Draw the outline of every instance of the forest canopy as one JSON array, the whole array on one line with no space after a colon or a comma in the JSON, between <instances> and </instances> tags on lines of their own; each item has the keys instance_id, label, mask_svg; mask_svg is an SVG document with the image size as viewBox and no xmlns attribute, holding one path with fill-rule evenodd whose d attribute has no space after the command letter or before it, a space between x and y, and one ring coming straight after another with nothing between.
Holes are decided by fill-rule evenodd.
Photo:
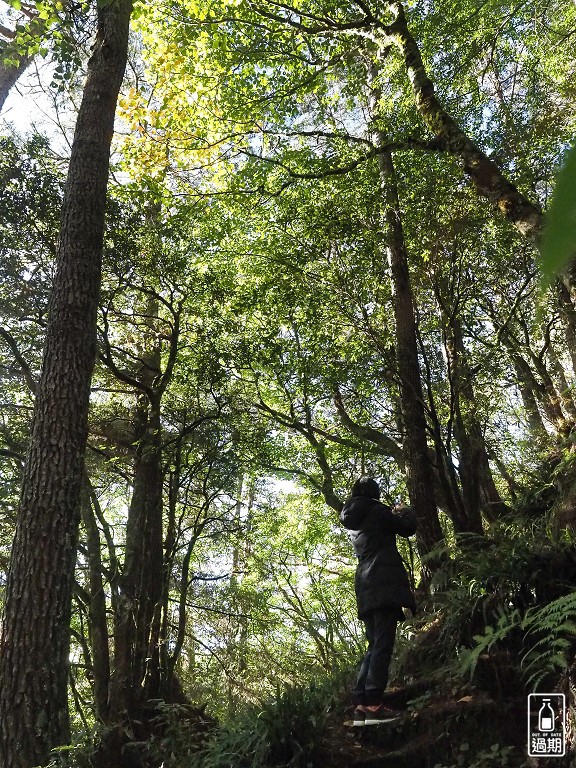
<instances>
[{"instance_id":1,"label":"forest canopy","mask_svg":"<svg viewBox=\"0 0 576 768\"><path fill-rule=\"evenodd\" d=\"M0 755L6 768L58 765L225 766L201 739L218 727L222 745L237 713L253 713L267 737L245 749L230 745L239 766L322 765L315 736L273 743L273 711L338 712L337 694L365 647L354 599L354 554L338 516L353 483L362 474L378 479L385 504L409 503L418 517L418 536L399 545L418 596L419 613L400 630L395 671L399 685L428 679L485 690L496 700L506 671L511 697L551 687L574 691L576 350L575 189L576 3L551 1L511 4L494 0L383 2L192 0L0 3L0 450L0 600L3 610L0 656Z\"/></svg>"}]
</instances>

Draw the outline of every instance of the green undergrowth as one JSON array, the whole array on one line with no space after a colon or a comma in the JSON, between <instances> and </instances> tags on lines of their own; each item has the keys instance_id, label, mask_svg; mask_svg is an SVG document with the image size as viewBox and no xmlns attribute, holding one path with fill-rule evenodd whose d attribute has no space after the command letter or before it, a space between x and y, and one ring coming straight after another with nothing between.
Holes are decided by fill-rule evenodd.
<instances>
[{"instance_id":1,"label":"green undergrowth","mask_svg":"<svg viewBox=\"0 0 576 768\"><path fill-rule=\"evenodd\" d=\"M483 634L475 635L473 648L461 652L460 659L461 671L473 676L479 661L487 654L507 647L507 641L517 635L521 636L520 643L513 641L514 647L520 646L519 667L519 675L529 690L536 691L541 690L544 682L565 676L575 647L574 638L576 634L576 591L560 598L546 605L529 609L523 614L519 609L507 610L502 609L495 625L490 624L485 627Z\"/></svg>"},{"instance_id":2,"label":"green undergrowth","mask_svg":"<svg viewBox=\"0 0 576 768\"><path fill-rule=\"evenodd\" d=\"M184 763L178 758L165 762L165 768L308 768L314 765L314 755L323 737L326 720L332 708L340 706L344 682L342 674L335 677L313 680L308 686L289 686L278 688L275 696L257 705L251 705L240 710L237 715L219 727L205 746Z\"/></svg>"},{"instance_id":3,"label":"green undergrowth","mask_svg":"<svg viewBox=\"0 0 576 768\"><path fill-rule=\"evenodd\" d=\"M554 535L544 519L528 524L524 518L509 519L494 526L488 537L470 535L460 538L458 550L450 552L443 566L435 573L421 614L412 625L408 641L402 643L399 665L400 674L408 679L430 674L473 682L497 698L538 690L553 683L559 684L566 676L576 649L576 541L565 530L561 536Z\"/></svg>"},{"instance_id":4,"label":"green undergrowth","mask_svg":"<svg viewBox=\"0 0 576 768\"><path fill-rule=\"evenodd\" d=\"M163 716L167 723L160 738L151 740L145 745L146 765L167 768L308 768L314 765L314 755L323 737L326 720L333 708L339 707L348 681L345 673L339 671L335 674L312 680L307 686L278 686L275 695L257 704L240 706L234 716L216 726L208 733L199 738L197 730L183 727L177 705L163 705ZM54 750L52 760L47 768L92 768L90 749L86 745L73 747L65 747Z\"/></svg>"}]
</instances>

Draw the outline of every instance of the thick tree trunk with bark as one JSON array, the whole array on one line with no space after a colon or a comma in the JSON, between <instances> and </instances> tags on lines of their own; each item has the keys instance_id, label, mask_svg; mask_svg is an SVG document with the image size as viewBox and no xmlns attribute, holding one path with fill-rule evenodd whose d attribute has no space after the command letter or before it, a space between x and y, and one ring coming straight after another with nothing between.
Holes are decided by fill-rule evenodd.
<instances>
[{"instance_id":1,"label":"thick tree trunk with bark","mask_svg":"<svg viewBox=\"0 0 576 768\"><path fill-rule=\"evenodd\" d=\"M132 764L128 752L121 758L127 743L133 739L130 734L140 734L136 740L149 738L152 728L149 720L159 714L149 700L165 699L173 702L172 691L178 688L178 681L173 679L171 692L166 687L166 655L160 647L163 643L162 628L168 629L168 623L162 623L163 598L168 589L163 547L163 486L161 405L163 392L173 370L170 363L162 373L161 364L162 351L158 326L160 301L152 289L148 294L137 317L143 318L144 336L139 352L139 371L125 379L137 391L133 420L134 456L132 494L126 525L124 564L119 581L119 592L114 611L114 650L109 692L108 723L111 727L104 733L94 758L97 768L125 768ZM177 347L178 325L176 320L169 359L173 359ZM105 358L112 369L119 374L111 358Z\"/></svg>"},{"instance_id":2,"label":"thick tree trunk with bark","mask_svg":"<svg viewBox=\"0 0 576 768\"><path fill-rule=\"evenodd\" d=\"M532 396L537 409L539 403L550 425L560 432L564 421L563 415L556 399L551 400L544 385L537 380L529 364L524 357L512 349L511 352L516 371L522 390L522 394L527 396L524 401L526 406L530 408L528 414L530 418L530 422L535 428L538 424L536 417L536 413L532 409ZM539 419L545 434L546 432L542 418Z\"/></svg>"},{"instance_id":3,"label":"thick tree trunk with bark","mask_svg":"<svg viewBox=\"0 0 576 768\"><path fill-rule=\"evenodd\" d=\"M396 328L396 350L404 428L404 458L406 466L406 478L410 502L418 517L418 526L417 540L421 556L427 555L443 538L434 496L434 479L427 443L423 393L420 374L413 295L411 287L399 205L395 171L391 155L386 153L379 156L378 160L385 211L386 246L393 287L393 304Z\"/></svg>"},{"instance_id":4,"label":"thick tree trunk with bark","mask_svg":"<svg viewBox=\"0 0 576 768\"><path fill-rule=\"evenodd\" d=\"M476 415L477 411L471 371L468 365L460 321L453 310L449 309L445 288L439 302L441 310L444 314L444 333L454 411L454 432L460 453L459 470L466 513L466 531L482 534L481 509L489 520L493 520L508 510L495 485L482 428Z\"/></svg>"},{"instance_id":5,"label":"thick tree trunk with bark","mask_svg":"<svg viewBox=\"0 0 576 768\"><path fill-rule=\"evenodd\" d=\"M140 388L134 422L135 450L133 490L127 521L124 566L120 584L121 595L115 630L115 662L111 685L110 714L112 720L118 722L124 717L138 716L140 708L148 698L157 698L160 694L160 663L159 640L161 601L163 590L163 483L161 421L161 404L162 392L158 385L161 375L161 350L156 338L158 314L158 300L151 294L144 309L145 321L151 336L145 340L140 356L142 364L138 377Z\"/></svg>"},{"instance_id":6,"label":"thick tree trunk with bark","mask_svg":"<svg viewBox=\"0 0 576 768\"><path fill-rule=\"evenodd\" d=\"M558 433L562 435L569 433L570 425L562 408L562 398L549 372L542 355L538 355L532 350L530 350L530 356L532 363L540 378L541 383L540 390L543 395L542 401L542 406Z\"/></svg>"},{"instance_id":7,"label":"thick tree trunk with bark","mask_svg":"<svg viewBox=\"0 0 576 768\"><path fill-rule=\"evenodd\" d=\"M396 326L396 341L403 419L405 428L404 443L404 454L407 471L406 476L410 502L418 516L418 538L420 554L427 555L443 538L434 497L434 479L428 451L423 393L420 376L413 300L399 209L393 163L390 155L383 155L378 159L386 203L387 241L387 250L393 285L393 301Z\"/></svg>"},{"instance_id":8,"label":"thick tree trunk with bark","mask_svg":"<svg viewBox=\"0 0 576 768\"><path fill-rule=\"evenodd\" d=\"M407 255L401 215L396 174L391 153L383 151L378 154L378 166L383 206L384 245L386 250L391 277L395 326L395 341L396 359L399 379L402 420L404 427L403 448L406 471L406 480L410 503L416 512L418 520L417 544L421 558L427 556L443 539L434 492L434 477L427 440L424 399L418 355L417 332L413 294L410 280ZM368 75L371 88L369 95L372 118L377 118L380 93L375 84L378 72L376 64L371 61L368 66ZM372 135L373 143L382 150L386 145L386 138L381 130L375 128Z\"/></svg>"},{"instance_id":9,"label":"thick tree trunk with bark","mask_svg":"<svg viewBox=\"0 0 576 768\"><path fill-rule=\"evenodd\" d=\"M554 342L551 342L547 350L548 357L554 378L553 382L558 393L559 400L561 407L569 422L570 427L576 423L576 406L573 399L569 385L566 379L564 368L555 347Z\"/></svg>"},{"instance_id":10,"label":"thick tree trunk with bark","mask_svg":"<svg viewBox=\"0 0 576 768\"><path fill-rule=\"evenodd\" d=\"M533 384L532 378L526 375L526 368L519 361L517 356L513 356L512 360L528 425L533 438L539 443L546 436L547 432L538 407L538 403Z\"/></svg>"},{"instance_id":11,"label":"thick tree trunk with bark","mask_svg":"<svg viewBox=\"0 0 576 768\"><path fill-rule=\"evenodd\" d=\"M162 537L162 481L159 408L142 402L139 410L138 441L134 471L134 485L126 529L126 551L123 574L120 582L121 594L115 632L115 660L111 686L111 719L118 722L124 715L133 716L146 698L158 696L159 678L159 651L155 629L158 625L157 610L160 606L163 566Z\"/></svg>"},{"instance_id":12,"label":"thick tree trunk with bark","mask_svg":"<svg viewBox=\"0 0 576 768\"><path fill-rule=\"evenodd\" d=\"M69 658L69 621L74 572L90 386L96 346L96 318L99 296L104 218L110 147L117 99L126 63L131 0L117 0L100 11L98 32L76 126L63 205L56 274L54 279L41 378L38 386L32 430L6 592L0 654L0 762L3 768L29 768L47 762L50 749L69 740L67 685Z\"/></svg>"}]
</instances>

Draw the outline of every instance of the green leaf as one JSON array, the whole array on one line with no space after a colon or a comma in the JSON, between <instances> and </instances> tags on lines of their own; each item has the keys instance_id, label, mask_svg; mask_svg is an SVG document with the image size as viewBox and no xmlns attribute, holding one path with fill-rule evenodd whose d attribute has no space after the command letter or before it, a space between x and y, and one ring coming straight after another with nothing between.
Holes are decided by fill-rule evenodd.
<instances>
[{"instance_id":1,"label":"green leaf","mask_svg":"<svg viewBox=\"0 0 576 768\"><path fill-rule=\"evenodd\" d=\"M576 253L576 145L569 150L563 166L558 175L555 191L547 216L545 229L543 234L540 259L542 274L542 281L544 289L551 283L554 277L571 259Z\"/></svg>"}]
</instances>

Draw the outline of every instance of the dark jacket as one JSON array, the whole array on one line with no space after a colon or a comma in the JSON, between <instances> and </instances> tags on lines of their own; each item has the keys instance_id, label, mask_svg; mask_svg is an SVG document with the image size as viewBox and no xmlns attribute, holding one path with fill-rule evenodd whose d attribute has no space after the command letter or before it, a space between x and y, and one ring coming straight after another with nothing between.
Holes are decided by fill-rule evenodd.
<instances>
[{"instance_id":1,"label":"dark jacket","mask_svg":"<svg viewBox=\"0 0 576 768\"><path fill-rule=\"evenodd\" d=\"M345 504L339 517L349 533L358 561L355 578L355 587L359 618L363 617L367 612L376 608L388 607L395 608L408 607L415 613L416 606L406 570L396 546L396 534L407 538L415 533L417 526L415 514L408 506L395 513L387 506L374 499L363 496L350 498Z\"/></svg>"}]
</instances>

